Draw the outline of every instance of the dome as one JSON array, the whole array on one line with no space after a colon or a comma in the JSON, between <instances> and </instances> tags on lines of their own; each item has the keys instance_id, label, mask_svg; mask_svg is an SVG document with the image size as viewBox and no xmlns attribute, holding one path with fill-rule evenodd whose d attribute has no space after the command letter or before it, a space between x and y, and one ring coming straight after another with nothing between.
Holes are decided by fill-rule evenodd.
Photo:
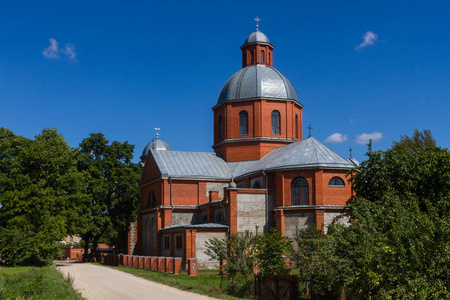
<instances>
[{"instance_id":1,"label":"dome","mask_svg":"<svg viewBox=\"0 0 450 300\"><path fill-rule=\"evenodd\" d=\"M146 145L143 151L142 156L147 156L150 150L150 149L157 150L171 150L171 147L164 141L158 138L156 138Z\"/></svg>"},{"instance_id":2,"label":"dome","mask_svg":"<svg viewBox=\"0 0 450 300\"><path fill-rule=\"evenodd\" d=\"M219 95L217 104L231 100L254 98L265 98L290 99L299 102L295 89L289 80L277 70L267 65L250 65L240 70L230 77L223 87Z\"/></svg>"},{"instance_id":3,"label":"dome","mask_svg":"<svg viewBox=\"0 0 450 300\"><path fill-rule=\"evenodd\" d=\"M270 42L267 36L263 33L257 30L253 32L247 37L247 38L244 44L250 44L259 42L262 43L270 43Z\"/></svg>"}]
</instances>

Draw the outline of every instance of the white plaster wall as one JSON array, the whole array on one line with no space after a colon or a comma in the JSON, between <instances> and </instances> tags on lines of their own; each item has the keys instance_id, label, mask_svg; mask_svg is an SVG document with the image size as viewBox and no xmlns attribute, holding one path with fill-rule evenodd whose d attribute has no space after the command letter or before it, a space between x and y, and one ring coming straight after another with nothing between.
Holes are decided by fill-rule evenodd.
<instances>
[{"instance_id":1,"label":"white plaster wall","mask_svg":"<svg viewBox=\"0 0 450 300\"><path fill-rule=\"evenodd\" d=\"M262 233L266 224L266 219L265 194L245 194L239 193L237 196L237 231L242 233L246 231L246 230L254 232L256 231L256 226L258 226L258 231Z\"/></svg>"},{"instance_id":2,"label":"white plaster wall","mask_svg":"<svg viewBox=\"0 0 450 300\"><path fill-rule=\"evenodd\" d=\"M324 215L324 229L325 235L327 232L327 228L332 222L336 217L341 216L341 214L342 213L336 212L325 212ZM349 219L347 216L343 216L342 214L342 217L337 220L337 223L342 224L346 226L349 226Z\"/></svg>"},{"instance_id":3,"label":"white plaster wall","mask_svg":"<svg viewBox=\"0 0 450 300\"><path fill-rule=\"evenodd\" d=\"M315 217L314 213L286 213L285 211L285 236L289 238L294 238L295 233L298 227L298 230L305 229L310 226L315 226Z\"/></svg>"},{"instance_id":4,"label":"white plaster wall","mask_svg":"<svg viewBox=\"0 0 450 300\"><path fill-rule=\"evenodd\" d=\"M143 255L156 255L156 240L158 237L156 229L156 215L157 214L153 213L151 214L147 214L142 216L142 247Z\"/></svg>"},{"instance_id":5,"label":"white plaster wall","mask_svg":"<svg viewBox=\"0 0 450 300\"><path fill-rule=\"evenodd\" d=\"M198 265L200 269L209 269L218 268L219 262L216 260L210 260L209 256L205 254L206 249L205 242L212 238L222 239L226 238L226 232L200 232L196 231L196 257L198 260Z\"/></svg>"},{"instance_id":6,"label":"white plaster wall","mask_svg":"<svg viewBox=\"0 0 450 300\"><path fill-rule=\"evenodd\" d=\"M195 214L190 212L174 212L172 215L172 225L179 225L194 224L195 222Z\"/></svg>"},{"instance_id":7,"label":"white plaster wall","mask_svg":"<svg viewBox=\"0 0 450 300\"><path fill-rule=\"evenodd\" d=\"M228 187L228 184L226 183L208 182L206 184L206 197L209 197L209 191L218 191L219 193L219 197L223 199L223 195L224 187Z\"/></svg>"}]
</instances>

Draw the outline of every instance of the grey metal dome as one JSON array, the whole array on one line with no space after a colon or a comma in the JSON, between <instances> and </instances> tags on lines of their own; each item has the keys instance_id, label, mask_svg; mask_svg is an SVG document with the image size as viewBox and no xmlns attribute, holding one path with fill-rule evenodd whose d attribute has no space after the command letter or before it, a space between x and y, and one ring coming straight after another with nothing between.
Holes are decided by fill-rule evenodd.
<instances>
[{"instance_id":1,"label":"grey metal dome","mask_svg":"<svg viewBox=\"0 0 450 300\"><path fill-rule=\"evenodd\" d=\"M270 42L267 36L263 33L258 30L252 32L247 38L244 44L250 44L258 42L263 43L270 43Z\"/></svg>"},{"instance_id":2,"label":"grey metal dome","mask_svg":"<svg viewBox=\"0 0 450 300\"><path fill-rule=\"evenodd\" d=\"M253 98L266 98L289 99L299 102L297 93L291 82L287 78L274 68L266 65L250 65L240 70L230 77L223 87L219 95L217 104L231 100Z\"/></svg>"},{"instance_id":3,"label":"grey metal dome","mask_svg":"<svg viewBox=\"0 0 450 300\"><path fill-rule=\"evenodd\" d=\"M170 151L171 149L171 147L164 141L158 138L157 138L153 140L146 145L142 153L142 156L147 156L150 150L150 149L157 150L166 150Z\"/></svg>"}]
</instances>

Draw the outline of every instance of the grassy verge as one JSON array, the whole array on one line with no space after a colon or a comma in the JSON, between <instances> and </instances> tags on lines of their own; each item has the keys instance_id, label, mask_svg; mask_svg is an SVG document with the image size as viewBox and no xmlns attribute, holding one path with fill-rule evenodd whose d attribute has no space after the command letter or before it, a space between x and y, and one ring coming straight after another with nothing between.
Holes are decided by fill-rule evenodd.
<instances>
[{"instance_id":1,"label":"grassy verge","mask_svg":"<svg viewBox=\"0 0 450 300\"><path fill-rule=\"evenodd\" d=\"M215 286L220 287L222 276L218 274L218 270L199 270L197 277L189 276L185 276L188 274L177 275L146 270L140 269L121 267L116 267L101 265L102 266L113 268L121 271L126 272L145 279L178 288L179 289L209 296L221 299L241 299L223 294L216 294L208 292ZM223 289L227 283L227 276L223 276L222 287Z\"/></svg>"},{"instance_id":2,"label":"grassy verge","mask_svg":"<svg viewBox=\"0 0 450 300\"><path fill-rule=\"evenodd\" d=\"M72 288L70 280L64 279L62 275L57 271L55 267L48 267L37 268L29 267L0 267L0 299L9 299L14 300L31 299L35 300L40 299L84 299Z\"/></svg>"}]
</instances>

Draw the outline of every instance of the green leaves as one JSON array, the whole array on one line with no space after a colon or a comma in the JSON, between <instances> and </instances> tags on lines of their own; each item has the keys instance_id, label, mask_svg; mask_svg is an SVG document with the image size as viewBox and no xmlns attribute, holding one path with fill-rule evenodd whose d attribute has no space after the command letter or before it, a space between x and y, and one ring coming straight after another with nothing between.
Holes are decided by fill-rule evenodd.
<instances>
[{"instance_id":1,"label":"green leaves","mask_svg":"<svg viewBox=\"0 0 450 300\"><path fill-rule=\"evenodd\" d=\"M139 198L138 184L141 171L137 164L131 163L134 146L127 143L120 143L115 141L111 143L100 133L91 133L89 138L84 139L80 144L80 154L78 158L78 170L82 172L89 202L86 206L86 215L87 221L81 233L87 243L92 242L96 243L100 239L111 244L115 244L120 249L126 249L126 231L127 222L132 220L135 216L138 208Z\"/></svg>"},{"instance_id":2,"label":"green leaves","mask_svg":"<svg viewBox=\"0 0 450 300\"><path fill-rule=\"evenodd\" d=\"M0 128L0 229L2 234L0 238L0 256L9 264L24 264L45 265L60 254L56 243L69 233L89 234L98 240L102 236L106 236L111 244L119 241L126 228L126 222L135 215L139 198L138 183L140 172L139 167L131 162L134 146L124 143L114 142L110 145L101 133L93 134L80 145L80 150L70 148L62 136L56 129L45 129L32 140L15 135L8 129Z\"/></svg>"}]
</instances>

